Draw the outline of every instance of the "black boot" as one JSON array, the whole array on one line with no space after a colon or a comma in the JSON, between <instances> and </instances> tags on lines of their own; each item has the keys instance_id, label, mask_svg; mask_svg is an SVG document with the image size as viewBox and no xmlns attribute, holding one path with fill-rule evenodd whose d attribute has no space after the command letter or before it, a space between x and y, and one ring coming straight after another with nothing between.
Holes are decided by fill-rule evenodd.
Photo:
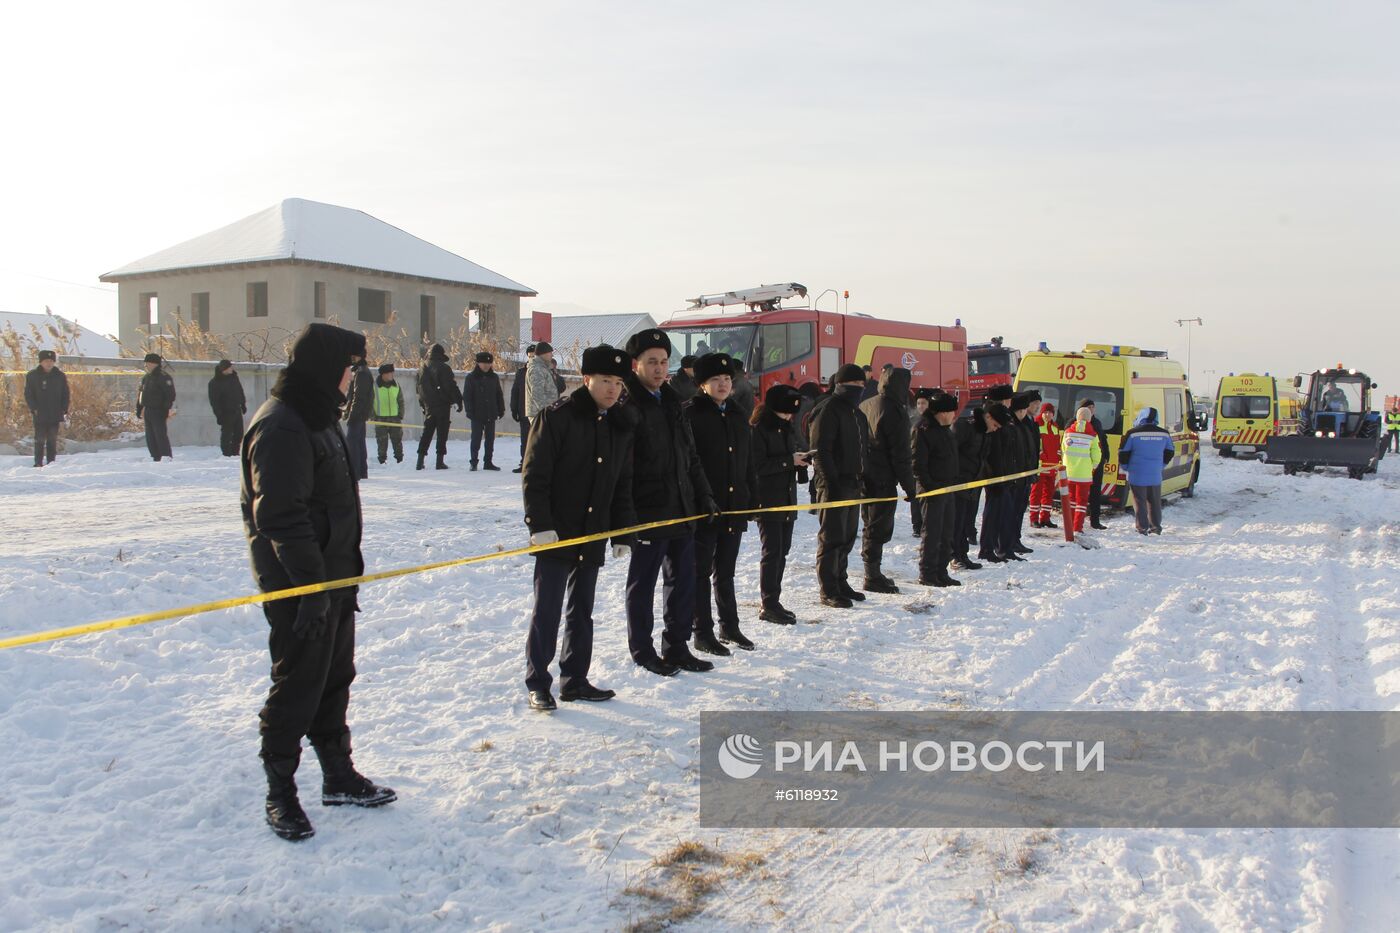
<instances>
[{"instance_id":1,"label":"black boot","mask_svg":"<svg viewBox=\"0 0 1400 933\"><path fill-rule=\"evenodd\" d=\"M797 623L797 616L779 604L775 603L761 607L759 614L760 620L782 625L789 625Z\"/></svg>"},{"instance_id":2,"label":"black boot","mask_svg":"<svg viewBox=\"0 0 1400 933\"><path fill-rule=\"evenodd\" d=\"M737 624L729 625L721 624L719 636L720 641L727 644L732 644L743 650L754 650L755 646L740 630Z\"/></svg>"},{"instance_id":3,"label":"black boot","mask_svg":"<svg viewBox=\"0 0 1400 933\"><path fill-rule=\"evenodd\" d=\"M477 462L473 461L469 463L469 471L477 471L478 467Z\"/></svg>"},{"instance_id":4,"label":"black boot","mask_svg":"<svg viewBox=\"0 0 1400 933\"><path fill-rule=\"evenodd\" d=\"M866 573L863 585L863 589L868 592L887 594L896 594L900 592L894 581L882 574L877 567L873 573L868 569ZM853 598L847 593L848 598Z\"/></svg>"},{"instance_id":5,"label":"black boot","mask_svg":"<svg viewBox=\"0 0 1400 933\"><path fill-rule=\"evenodd\" d=\"M313 837L314 830L299 801L294 776L299 763L299 757L289 758L264 758L263 763L268 782L268 789L265 808L267 823L274 833L284 839L295 841Z\"/></svg>"},{"instance_id":6,"label":"black boot","mask_svg":"<svg viewBox=\"0 0 1400 933\"><path fill-rule=\"evenodd\" d=\"M731 652L715 638L713 631L707 630L697 630L694 639L694 647L696 651L717 656L730 656Z\"/></svg>"},{"instance_id":7,"label":"black boot","mask_svg":"<svg viewBox=\"0 0 1400 933\"><path fill-rule=\"evenodd\" d=\"M490 461L489 460L483 463L483 469L487 471L500 471L500 468Z\"/></svg>"},{"instance_id":8,"label":"black boot","mask_svg":"<svg viewBox=\"0 0 1400 933\"><path fill-rule=\"evenodd\" d=\"M448 469L448 465L445 462L445 456L438 456L436 462L435 469L440 470L444 470Z\"/></svg>"},{"instance_id":9,"label":"black boot","mask_svg":"<svg viewBox=\"0 0 1400 933\"><path fill-rule=\"evenodd\" d=\"M425 470L425 454L420 453L417 457L415 469L418 470Z\"/></svg>"},{"instance_id":10,"label":"black boot","mask_svg":"<svg viewBox=\"0 0 1400 933\"><path fill-rule=\"evenodd\" d=\"M328 806L353 805L363 807L378 807L395 801L398 795L391 789L376 785L355 770L350 754L350 734L345 733L335 739L321 743L312 743L323 770L322 804Z\"/></svg>"}]
</instances>

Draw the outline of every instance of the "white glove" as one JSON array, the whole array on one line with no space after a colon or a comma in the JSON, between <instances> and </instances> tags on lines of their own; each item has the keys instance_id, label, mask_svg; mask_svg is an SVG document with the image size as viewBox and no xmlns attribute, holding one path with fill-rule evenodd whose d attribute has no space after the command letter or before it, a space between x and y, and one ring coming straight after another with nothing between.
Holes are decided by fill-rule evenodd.
<instances>
[{"instance_id":1,"label":"white glove","mask_svg":"<svg viewBox=\"0 0 1400 933\"><path fill-rule=\"evenodd\" d=\"M541 532L533 533L530 537L530 542L532 546L536 546L556 543L560 540L556 531L550 530Z\"/></svg>"},{"instance_id":2,"label":"white glove","mask_svg":"<svg viewBox=\"0 0 1400 933\"><path fill-rule=\"evenodd\" d=\"M626 560L630 555L631 549L629 545L619 544L612 545L612 555L615 560Z\"/></svg>"}]
</instances>

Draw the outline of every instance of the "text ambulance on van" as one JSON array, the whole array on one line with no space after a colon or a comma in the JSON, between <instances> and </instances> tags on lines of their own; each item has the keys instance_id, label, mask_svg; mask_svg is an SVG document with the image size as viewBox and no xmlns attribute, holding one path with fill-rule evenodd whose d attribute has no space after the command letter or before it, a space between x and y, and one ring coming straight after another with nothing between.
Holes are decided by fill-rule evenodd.
<instances>
[{"instance_id":1,"label":"text ambulance on van","mask_svg":"<svg viewBox=\"0 0 1400 933\"><path fill-rule=\"evenodd\" d=\"M1231 374L1220 379L1216 400L1215 417L1211 440L1212 445L1224 457L1261 452L1269 437L1296 434L1299 429L1299 409L1301 400L1291 381L1282 381L1266 373L1262 376L1253 373Z\"/></svg>"},{"instance_id":2,"label":"text ambulance on van","mask_svg":"<svg viewBox=\"0 0 1400 933\"><path fill-rule=\"evenodd\" d=\"M1156 408L1160 423L1174 438L1176 455L1163 471L1163 495L1178 492L1191 496L1199 476L1200 446L1191 396L1181 364L1166 358L1165 352L1103 344L1088 344L1082 353L1050 352L1042 349L1024 355L1015 383L1017 391L1038 390L1044 400L1053 404L1061 426L1073 416L1080 399L1092 399L1096 414L1107 434L1110 456L1103 470L1103 502L1120 508L1127 498L1118 463L1118 449L1122 434L1131 427L1137 412L1146 407Z\"/></svg>"}]
</instances>

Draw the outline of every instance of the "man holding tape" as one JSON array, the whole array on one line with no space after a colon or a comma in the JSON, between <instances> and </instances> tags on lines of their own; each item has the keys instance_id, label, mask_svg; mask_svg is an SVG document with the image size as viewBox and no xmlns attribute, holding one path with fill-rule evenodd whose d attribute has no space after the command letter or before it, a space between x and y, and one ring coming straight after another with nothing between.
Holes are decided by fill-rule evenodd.
<instances>
[{"instance_id":1,"label":"man holding tape","mask_svg":"<svg viewBox=\"0 0 1400 933\"><path fill-rule=\"evenodd\" d=\"M351 358L365 356L365 336L326 324L312 323L300 334L268 400L256 414L243 440L241 505L255 579L264 593L362 575L360 499L347 445L338 424L351 376ZM396 800L395 792L365 779L353 766L347 716L350 685L355 676L354 639L357 588L352 586L264 603L268 623L272 686L260 715L261 754L268 783L266 820L276 835L292 841L315 834L299 802L294 776L300 762L302 736L309 738L323 770L322 804L376 807Z\"/></svg>"},{"instance_id":2,"label":"man holding tape","mask_svg":"<svg viewBox=\"0 0 1400 933\"><path fill-rule=\"evenodd\" d=\"M522 477L526 521L532 545L544 545L637 524L632 502L632 449L636 415L625 406L617 406L632 361L622 350L603 345L584 350L581 367L585 385L540 413L528 439ZM526 645L527 667L526 685L532 710L555 711L550 666L555 654L561 611L564 615L564 638L560 664L562 701L607 701L616 693L595 687L588 681L593 639L593 608L597 576L604 559L604 540L548 550L535 554L534 585L535 601ZM630 555L627 538L612 540L613 557L623 561Z\"/></svg>"}]
</instances>

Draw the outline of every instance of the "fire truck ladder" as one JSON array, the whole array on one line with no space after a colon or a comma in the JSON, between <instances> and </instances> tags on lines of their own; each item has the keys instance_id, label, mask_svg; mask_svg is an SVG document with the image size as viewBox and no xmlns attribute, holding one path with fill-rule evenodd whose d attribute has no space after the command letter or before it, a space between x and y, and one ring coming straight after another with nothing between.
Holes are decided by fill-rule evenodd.
<instances>
[{"instance_id":1,"label":"fire truck ladder","mask_svg":"<svg viewBox=\"0 0 1400 933\"><path fill-rule=\"evenodd\" d=\"M712 295L703 295L690 301L690 310L697 310L712 306L745 305L752 311L766 311L778 309L782 300L794 297L806 298L808 293L805 286L797 283L785 283L733 291Z\"/></svg>"}]
</instances>

